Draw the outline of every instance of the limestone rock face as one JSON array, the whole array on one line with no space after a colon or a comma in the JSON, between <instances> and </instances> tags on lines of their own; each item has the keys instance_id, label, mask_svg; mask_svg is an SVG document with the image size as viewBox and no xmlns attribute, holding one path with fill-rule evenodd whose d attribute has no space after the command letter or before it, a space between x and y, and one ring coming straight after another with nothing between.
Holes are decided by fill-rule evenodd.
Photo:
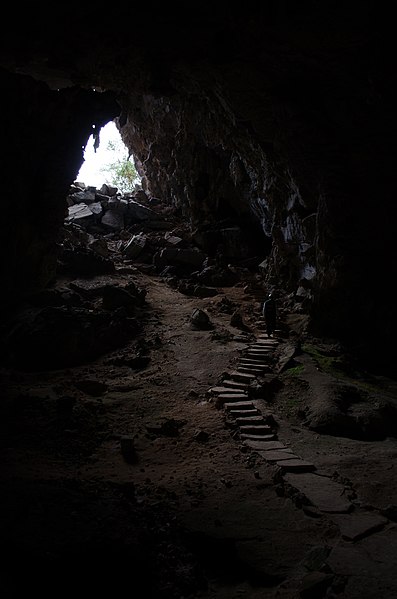
<instances>
[{"instance_id":1,"label":"limestone rock face","mask_svg":"<svg viewBox=\"0 0 397 599\"><path fill-rule=\"evenodd\" d=\"M32 9L22 23L11 15L2 39L1 72L4 130L8 145L7 183L3 188L3 222L12 223L2 235L3 251L7 258L2 282L8 302L46 284L54 275L56 238L66 210L68 190L82 163L84 146L90 134L114 118L141 174L145 196L163 201L185 215L192 228L239 230L242 255L257 256L268 282L292 293L311 316L314 330L353 342L359 351L383 364L388 358L395 327L394 301L391 287L394 271L394 223L391 214L394 203L394 179L396 122L392 81L394 69L387 15L374 5L352 2L340 8L324 3L283 4L279 9L270 1L244 13L239 6L214 7L209 16L204 7L197 7L194 17L181 7L174 14L169 6L152 11L146 5L117 8L114 28L109 26L109 15L83 8L78 13L64 6L46 16ZM221 236L213 242L213 254L224 251ZM77 39L71 39L71 31L81 31Z\"/></svg>"}]
</instances>

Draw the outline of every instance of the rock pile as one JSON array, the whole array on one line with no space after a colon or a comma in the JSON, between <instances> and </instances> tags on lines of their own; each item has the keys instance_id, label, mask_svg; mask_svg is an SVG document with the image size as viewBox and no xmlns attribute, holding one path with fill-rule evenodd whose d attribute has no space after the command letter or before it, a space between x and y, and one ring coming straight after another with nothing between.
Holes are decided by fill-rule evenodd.
<instances>
[{"instance_id":1,"label":"rock pile","mask_svg":"<svg viewBox=\"0 0 397 599\"><path fill-rule=\"evenodd\" d=\"M104 184L99 190L75 182L67 197L68 211L59 240L57 277L46 289L27 298L26 304L13 315L4 333L0 352L4 363L13 368L36 370L70 367L87 362L126 344L143 331L146 291L137 284L134 276L141 272L161 277L165 282L185 295L203 298L217 296L219 287L232 286L247 276L247 268L229 264L229 252L210 256L205 246L198 246L197 241L201 237L190 230L189 225L156 198L149 198L141 188L123 196L116 188ZM235 228L231 228L230 245L227 241L226 228L221 225L223 232L219 237L223 248L235 246Z\"/></svg>"}]
</instances>

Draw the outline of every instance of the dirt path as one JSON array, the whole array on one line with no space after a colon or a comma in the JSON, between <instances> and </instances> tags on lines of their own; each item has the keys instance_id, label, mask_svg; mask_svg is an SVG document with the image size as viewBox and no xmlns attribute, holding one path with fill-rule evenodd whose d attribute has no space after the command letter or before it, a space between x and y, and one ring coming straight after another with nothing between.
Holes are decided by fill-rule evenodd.
<instances>
[{"instance_id":1,"label":"dirt path","mask_svg":"<svg viewBox=\"0 0 397 599\"><path fill-rule=\"evenodd\" d=\"M224 599L276 597L286 598L326 596L344 599L396 597L397 536L393 506L397 506L397 493L393 478L397 442L393 437L377 443L317 434L304 427L288 407L305 403L306 388L287 381L271 404L260 398L255 400L264 413L272 412L277 426L277 439L300 458L315 464L316 470L303 473L300 480L244 443L224 409L215 407L216 396L208 392L222 379L222 374L235 369L240 352L264 331L259 315L260 302L241 285L225 289L213 298L197 299L180 294L159 279L135 271L134 278L147 290L144 339L138 348L148 359L143 368L130 368L127 360L137 355L137 343L84 366L60 371L37 373L2 373L5 393L2 490L3 537L8 556L5 562L6 597L22 597L28 590L35 589L44 596L104 596L127 590L135 597ZM231 315L220 308L225 297L240 311L251 336L230 324ZM196 308L207 312L214 327L203 331L192 327L189 319ZM72 398L72 409L60 412L60 398ZM326 510L306 501L312 494ZM134 445L131 455L120 450L123 446ZM19 578L21 565L27 571L27 578ZM335 490L324 487L324 481L335 483ZM387 517L381 507L391 506Z\"/></svg>"}]
</instances>

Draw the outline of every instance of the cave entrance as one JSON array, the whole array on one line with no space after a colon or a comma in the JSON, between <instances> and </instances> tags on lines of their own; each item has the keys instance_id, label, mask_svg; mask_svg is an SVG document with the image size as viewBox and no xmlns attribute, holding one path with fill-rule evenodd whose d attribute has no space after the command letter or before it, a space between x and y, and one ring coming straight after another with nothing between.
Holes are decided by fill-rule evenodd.
<instances>
[{"instance_id":1,"label":"cave entrance","mask_svg":"<svg viewBox=\"0 0 397 599\"><path fill-rule=\"evenodd\" d=\"M104 184L109 186L116 187L122 193L128 193L133 191L140 187L141 183L141 179L135 166L135 161L122 139L119 131L114 121L111 121L97 131L93 125L93 131L87 142L84 151L84 161L77 176L77 181L83 183L88 187L93 187L100 189Z\"/></svg>"},{"instance_id":2,"label":"cave entrance","mask_svg":"<svg viewBox=\"0 0 397 599\"><path fill-rule=\"evenodd\" d=\"M78 231L82 231L98 238L122 235L136 222L138 213L143 221L151 211L148 206L150 199L142 187L140 176L135 165L135 158L124 143L115 121L110 121L99 129L93 126L92 132L84 147L84 161L74 182L70 187L66 197L67 211L63 222L68 229L68 237L72 245L80 244ZM108 250L102 242L99 247L101 257L108 257Z\"/></svg>"}]
</instances>

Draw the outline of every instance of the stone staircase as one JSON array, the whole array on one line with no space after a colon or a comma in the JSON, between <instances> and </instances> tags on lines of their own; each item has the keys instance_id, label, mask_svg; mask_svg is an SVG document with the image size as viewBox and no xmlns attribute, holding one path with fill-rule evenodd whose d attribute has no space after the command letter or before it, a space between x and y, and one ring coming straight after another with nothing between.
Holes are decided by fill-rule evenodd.
<instances>
[{"instance_id":1,"label":"stone staircase","mask_svg":"<svg viewBox=\"0 0 397 599\"><path fill-rule=\"evenodd\" d=\"M254 397L253 384L258 381L258 377L265 377L272 374L272 362L278 343L277 332L275 338L268 338L266 334L260 334L255 341L248 344L242 349L235 369L223 374L218 385L209 389L208 395L212 397L215 407L224 412L226 424L232 429L234 438L238 440L251 451L255 452L268 463L276 466L282 483L292 498L299 497L300 507L310 516L326 515L339 526L342 538L348 541L355 541L383 529L389 520L375 511L362 509L350 501L347 495L345 486L322 472L318 472L315 464L294 453L293 449L278 438L276 419L270 410L266 410L266 403L264 399Z\"/></svg>"},{"instance_id":2,"label":"stone staircase","mask_svg":"<svg viewBox=\"0 0 397 599\"><path fill-rule=\"evenodd\" d=\"M209 393L215 396L215 405L218 409L222 408L226 413L226 418L232 428L237 428L239 436L242 442L251 449L257 451L267 462L278 465L283 472L307 472L315 470L315 465L294 454L290 448L278 440L276 423L274 417L271 413L264 413L262 408L263 400L256 400L251 397L251 384L259 377L272 373L271 363L274 350L278 343L277 338L268 338L266 334L260 334L254 342L250 343L241 350L236 369L224 374L219 386L210 389Z\"/></svg>"}]
</instances>

